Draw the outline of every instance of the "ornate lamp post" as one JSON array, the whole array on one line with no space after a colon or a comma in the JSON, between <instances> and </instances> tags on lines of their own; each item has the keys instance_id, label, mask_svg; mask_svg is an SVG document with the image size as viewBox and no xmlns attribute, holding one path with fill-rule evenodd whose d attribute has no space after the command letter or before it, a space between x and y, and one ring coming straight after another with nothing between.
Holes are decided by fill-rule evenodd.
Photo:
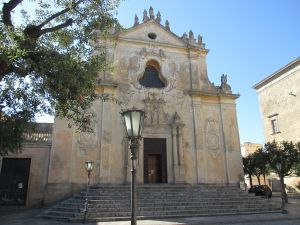
<instances>
[{"instance_id":1,"label":"ornate lamp post","mask_svg":"<svg viewBox=\"0 0 300 225\"><path fill-rule=\"evenodd\" d=\"M128 110L121 113L126 130L127 134L127 137L130 143L131 157L131 211L131 225L136 225L136 155L138 146L138 142L141 137L142 131L143 133L144 117L144 111L135 109L131 109L133 110Z\"/></svg>"},{"instance_id":2,"label":"ornate lamp post","mask_svg":"<svg viewBox=\"0 0 300 225\"><path fill-rule=\"evenodd\" d=\"M91 161L87 161L86 164L86 169L88 177L86 191L86 193L84 207L84 215L82 223L85 223L88 210L88 194L90 183L90 176L93 168L93 164L95 164Z\"/></svg>"},{"instance_id":3,"label":"ornate lamp post","mask_svg":"<svg viewBox=\"0 0 300 225\"><path fill-rule=\"evenodd\" d=\"M283 176L281 171L282 167L281 162L277 162L276 165L276 169L277 167L278 174L280 178L280 182L281 198L282 199L281 206L281 210L284 211L285 205L284 193L283 184L281 178L282 180L281 176Z\"/></svg>"}]
</instances>

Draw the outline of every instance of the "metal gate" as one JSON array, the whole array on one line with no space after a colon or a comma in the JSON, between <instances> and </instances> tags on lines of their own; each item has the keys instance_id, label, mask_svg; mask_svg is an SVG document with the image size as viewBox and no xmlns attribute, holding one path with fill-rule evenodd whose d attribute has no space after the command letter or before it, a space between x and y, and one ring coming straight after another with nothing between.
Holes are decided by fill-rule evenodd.
<instances>
[{"instance_id":1,"label":"metal gate","mask_svg":"<svg viewBox=\"0 0 300 225\"><path fill-rule=\"evenodd\" d=\"M31 159L23 158L3 158L2 165L0 177L0 205L26 205L26 200L28 184L30 167Z\"/></svg>"}]
</instances>

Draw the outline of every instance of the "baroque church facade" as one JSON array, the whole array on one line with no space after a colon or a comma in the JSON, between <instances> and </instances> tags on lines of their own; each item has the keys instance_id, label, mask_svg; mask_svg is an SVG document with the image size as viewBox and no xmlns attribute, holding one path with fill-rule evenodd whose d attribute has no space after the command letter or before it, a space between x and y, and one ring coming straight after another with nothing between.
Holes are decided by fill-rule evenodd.
<instances>
[{"instance_id":1,"label":"baroque church facade","mask_svg":"<svg viewBox=\"0 0 300 225\"><path fill-rule=\"evenodd\" d=\"M95 164L92 174L92 183L107 184L126 184L130 182L130 157L127 140L120 113L122 109L136 108L145 110L146 116L144 129L138 152L137 167L137 180L138 184L158 183L179 184L199 184L203 183L226 184L234 184L239 182L242 169L240 146L235 101L240 95L233 94L230 87L227 83L227 76L222 74L220 86L216 86L208 80L206 57L208 50L205 46L200 35L195 39L192 31L180 37L172 32L168 20L162 26L160 12L155 17L151 6L148 14L145 9L141 23L135 15L134 26L124 31L118 31L112 30L110 38L102 38L100 34L98 40L93 43L96 49L98 45L104 45L107 50L107 56L113 67L112 71L101 74L97 92L117 99L120 104L110 101L96 100L90 112L96 115L92 134L76 133L74 128L69 128L67 121L56 119L54 126L47 192L48 201L62 198L67 195L82 188L86 181L86 174L84 166L85 161L92 160Z\"/></svg>"}]
</instances>

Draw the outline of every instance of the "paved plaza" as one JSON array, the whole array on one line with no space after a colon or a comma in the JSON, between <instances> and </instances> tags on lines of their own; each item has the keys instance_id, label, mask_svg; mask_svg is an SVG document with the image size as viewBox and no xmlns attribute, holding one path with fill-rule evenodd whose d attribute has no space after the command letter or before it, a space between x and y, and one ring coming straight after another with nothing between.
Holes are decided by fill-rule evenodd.
<instances>
[{"instance_id":1,"label":"paved plaza","mask_svg":"<svg viewBox=\"0 0 300 225\"><path fill-rule=\"evenodd\" d=\"M231 224L238 225L255 225L259 224L266 225L300 225L300 198L289 198L290 203L286 205L287 213L253 214L249 215L227 216L203 217L180 218L172 219L172 218L157 220L138 220L137 225L189 225L222 224L227 225ZM0 224L3 225L61 225L70 225L71 223L60 221L48 220L41 218L41 214L46 209L34 209L14 210L2 209L0 213ZM99 222L85 223L88 225L130 225L130 221L118 221L114 222ZM280 197L274 197L269 201L281 201Z\"/></svg>"}]
</instances>

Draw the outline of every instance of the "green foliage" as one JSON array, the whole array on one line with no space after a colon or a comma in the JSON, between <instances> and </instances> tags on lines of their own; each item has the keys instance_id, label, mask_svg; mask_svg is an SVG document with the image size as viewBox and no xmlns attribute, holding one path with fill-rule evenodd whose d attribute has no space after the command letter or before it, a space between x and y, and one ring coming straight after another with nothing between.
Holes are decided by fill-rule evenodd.
<instances>
[{"instance_id":1,"label":"green foliage","mask_svg":"<svg viewBox=\"0 0 300 225\"><path fill-rule=\"evenodd\" d=\"M250 179L253 174L257 177L260 183L260 176L262 175L265 177L271 170L275 171L278 175L282 177L287 176L294 172L299 174L300 170L300 161L299 157L300 153L300 142L296 143L285 141L281 142L280 144L274 141L273 142L269 142L265 144L263 149L259 149L253 153L243 158L244 173L249 175ZM280 162L281 167L279 171L277 167Z\"/></svg>"},{"instance_id":2,"label":"green foliage","mask_svg":"<svg viewBox=\"0 0 300 225\"><path fill-rule=\"evenodd\" d=\"M254 174L255 170L255 163L254 158L252 154L250 154L247 156L242 158L243 162L243 166L244 172L245 174L249 175L250 183L251 187L252 185L252 175Z\"/></svg>"},{"instance_id":3,"label":"green foliage","mask_svg":"<svg viewBox=\"0 0 300 225\"><path fill-rule=\"evenodd\" d=\"M255 169L254 170L254 175L258 178L259 184L260 182L260 176L263 175L264 177L270 172L270 168L267 162L268 160L268 154L265 152L260 148L261 149L257 149L253 154L253 161Z\"/></svg>"},{"instance_id":4,"label":"green foliage","mask_svg":"<svg viewBox=\"0 0 300 225\"><path fill-rule=\"evenodd\" d=\"M244 173L249 175L253 175L254 174L255 166L253 158L253 154L252 156L251 154L247 156L242 158L243 162Z\"/></svg>"},{"instance_id":5,"label":"green foliage","mask_svg":"<svg viewBox=\"0 0 300 225\"><path fill-rule=\"evenodd\" d=\"M95 99L101 97L95 94L95 85L97 84L98 74L108 68L104 47L100 46L94 49L91 45L96 40L98 31L103 35L108 35L111 28L121 28L113 16L114 10L120 1L101 0L68 0L50 1L42 0L30 1L36 10L34 16L22 9L22 0L10 0L3 4L0 23L0 108L1 118L0 122L1 138L0 155L4 155L11 151L15 152L20 149L22 140L21 133L26 131L25 123L33 121L34 115L41 113L55 114L60 117L66 117L83 131L91 131L90 125L94 117L87 110ZM20 10L23 18L22 24L13 23L12 18L14 10ZM13 131L4 134L8 129ZM97 54L93 54L95 49Z\"/></svg>"},{"instance_id":6,"label":"green foliage","mask_svg":"<svg viewBox=\"0 0 300 225\"><path fill-rule=\"evenodd\" d=\"M299 142L295 144L292 142L284 141L279 144L277 142L273 141L274 142L269 142L264 145L264 150L268 156L268 161L270 168L278 174L282 175L283 177L285 176L289 176L293 171L293 169L298 162L299 164L299 157L298 157L300 149L299 146L300 146ZM281 168L277 168L279 163Z\"/></svg>"},{"instance_id":7,"label":"green foliage","mask_svg":"<svg viewBox=\"0 0 300 225\"><path fill-rule=\"evenodd\" d=\"M300 176L300 162L297 162L294 167L293 170L294 170L296 175L299 176Z\"/></svg>"},{"instance_id":8,"label":"green foliage","mask_svg":"<svg viewBox=\"0 0 300 225\"><path fill-rule=\"evenodd\" d=\"M23 140L23 133L34 129L34 128L33 124L27 122L29 121L32 116L31 117L30 112L26 112L24 111L19 113L12 116L0 115L0 144L1 154L6 156L9 152L16 153L20 152L21 148L21 144Z\"/></svg>"},{"instance_id":9,"label":"green foliage","mask_svg":"<svg viewBox=\"0 0 300 225\"><path fill-rule=\"evenodd\" d=\"M286 141L282 141L280 144L274 141L273 142L269 142L264 145L264 150L268 156L268 163L271 169L277 173L279 175L280 179L281 187L285 187L284 180L284 176L288 176L294 172L294 168L299 162L300 142L296 143ZM286 193L285 188L282 188L282 196L287 204L288 198Z\"/></svg>"}]
</instances>

